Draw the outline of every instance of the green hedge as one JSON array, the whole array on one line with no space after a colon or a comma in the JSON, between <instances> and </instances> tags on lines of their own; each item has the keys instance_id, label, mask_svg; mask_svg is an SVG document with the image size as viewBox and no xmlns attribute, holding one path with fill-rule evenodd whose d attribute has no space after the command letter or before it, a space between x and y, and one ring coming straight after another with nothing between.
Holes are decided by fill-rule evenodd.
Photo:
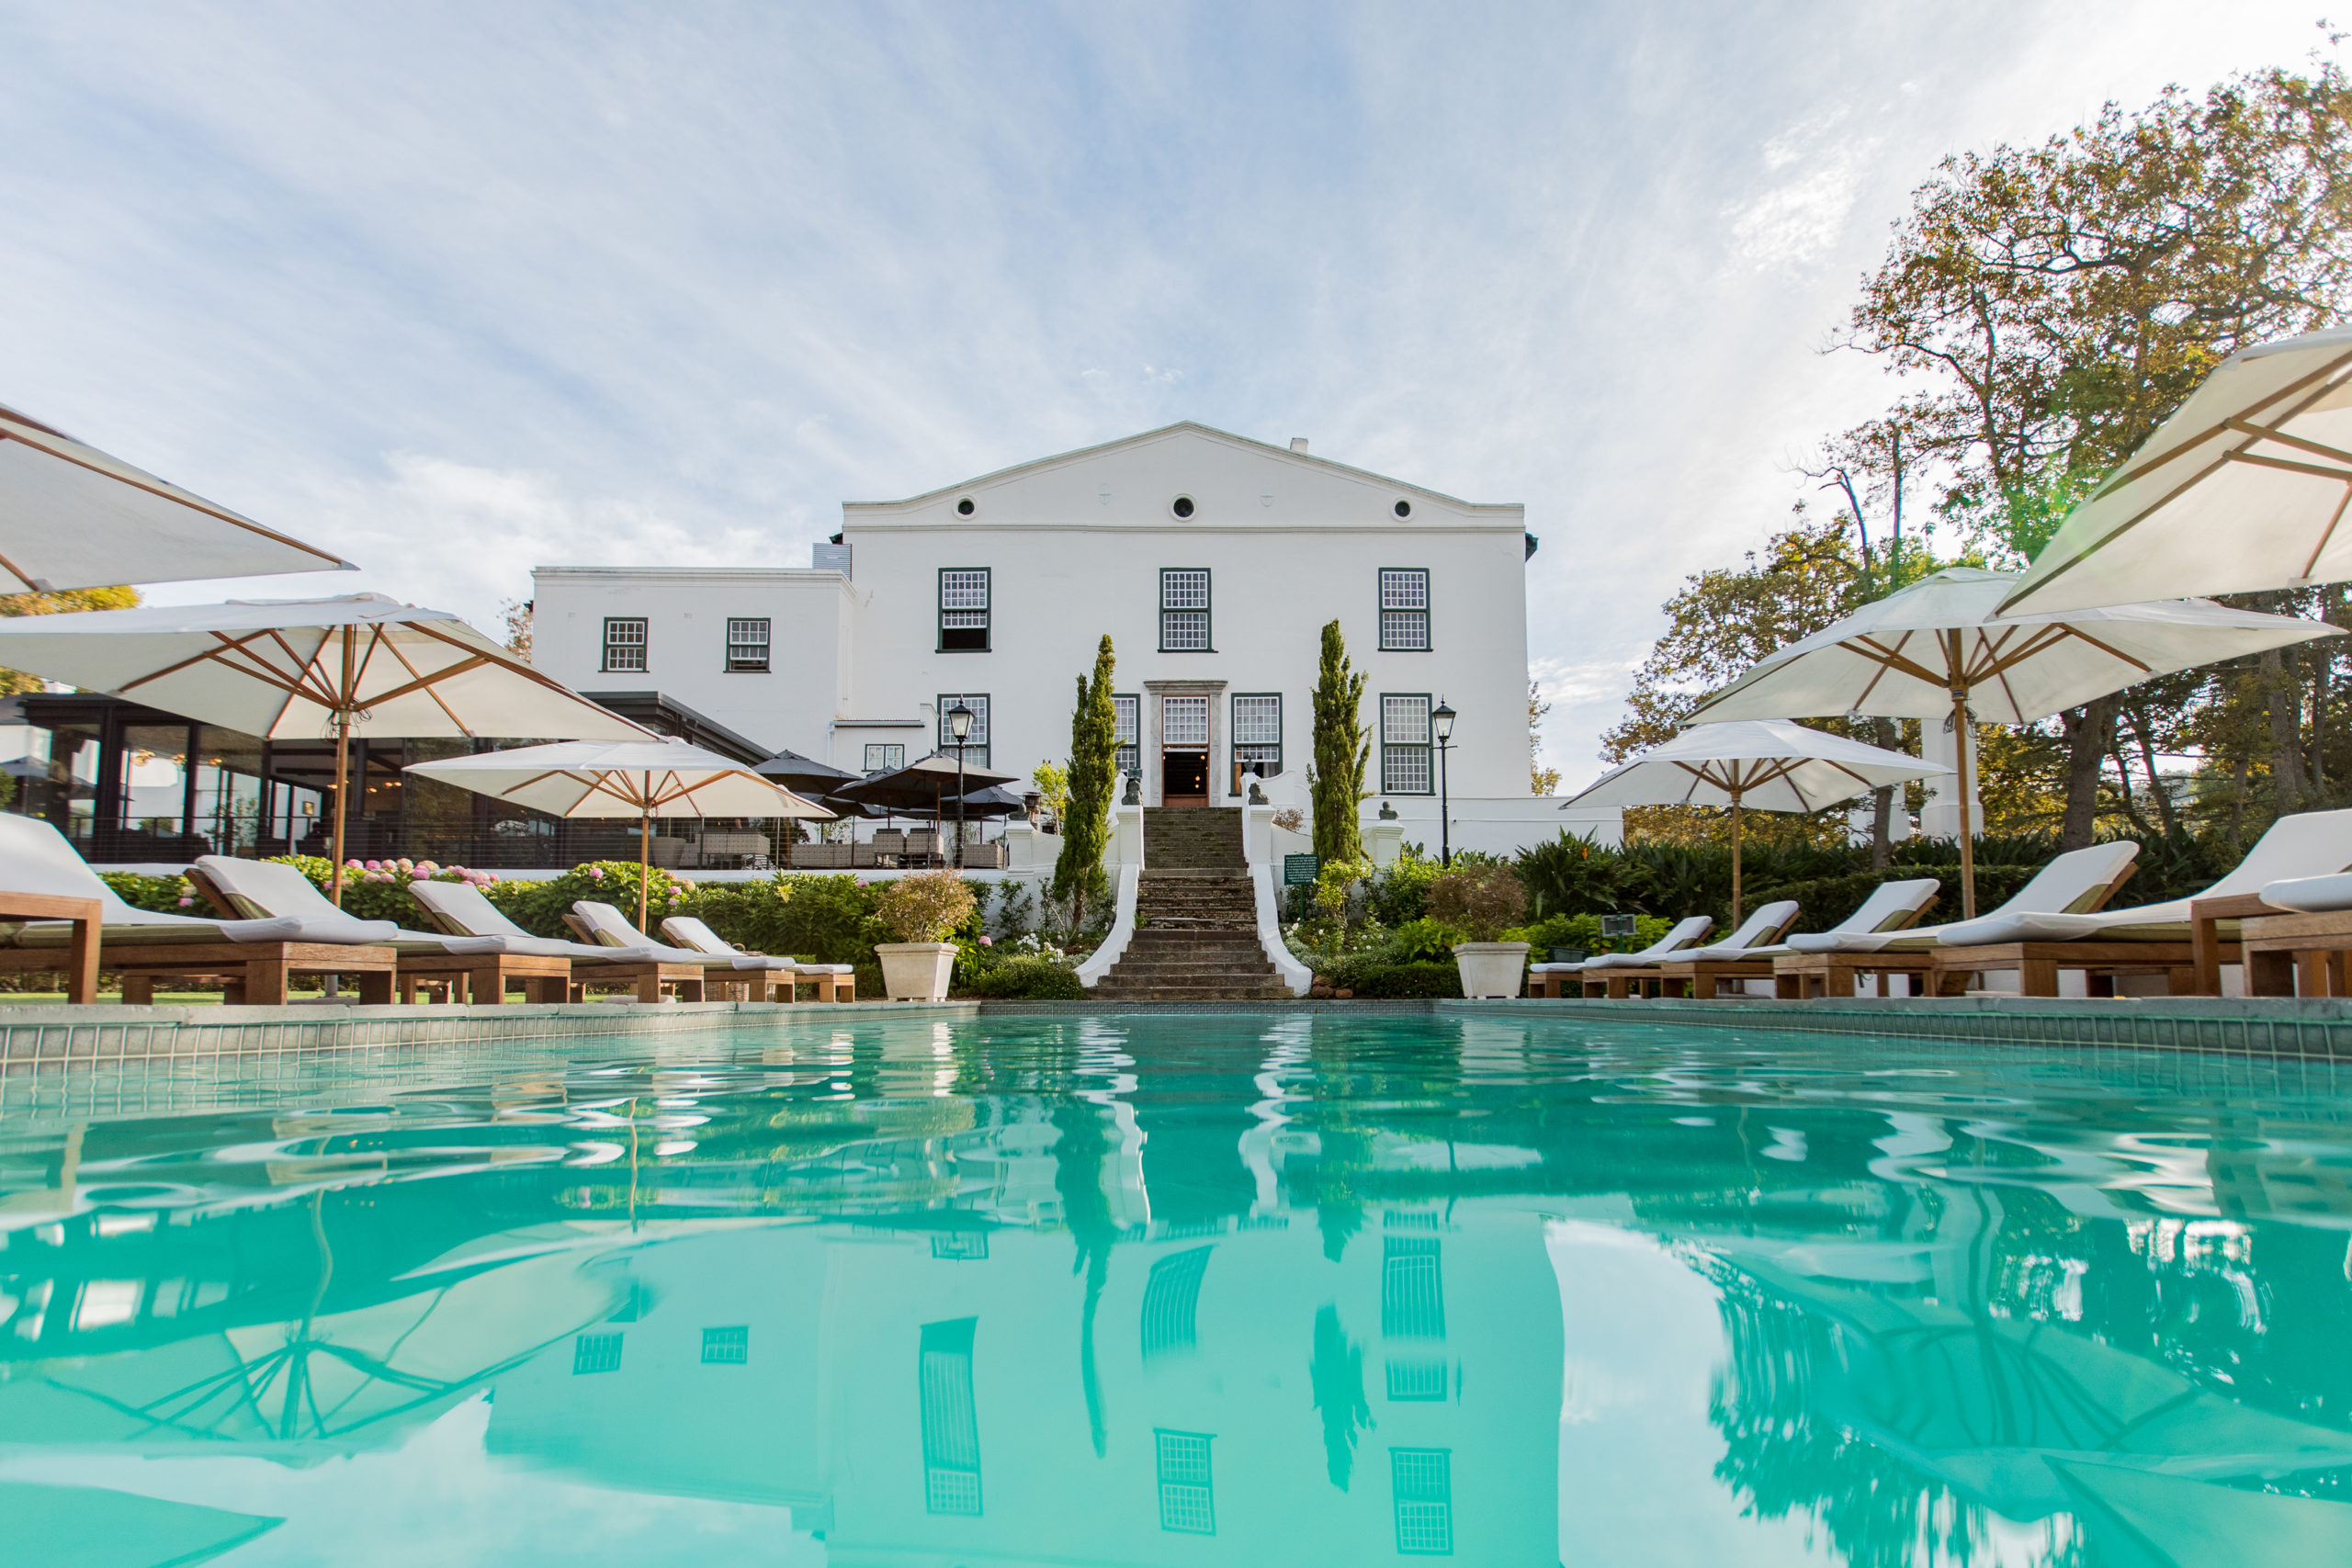
<instances>
[{"instance_id":1,"label":"green hedge","mask_svg":"<svg viewBox=\"0 0 2352 1568\"><path fill-rule=\"evenodd\" d=\"M1400 963L1362 958L1347 958L1331 962L1319 976L1335 989L1345 989L1361 998L1460 998L1462 994L1458 967L1453 961Z\"/></svg>"},{"instance_id":2,"label":"green hedge","mask_svg":"<svg viewBox=\"0 0 2352 1568\"><path fill-rule=\"evenodd\" d=\"M1008 959L976 976L968 988L970 996L994 998L1080 1000L1085 998L1085 988L1072 967L1046 957L1024 956Z\"/></svg>"}]
</instances>

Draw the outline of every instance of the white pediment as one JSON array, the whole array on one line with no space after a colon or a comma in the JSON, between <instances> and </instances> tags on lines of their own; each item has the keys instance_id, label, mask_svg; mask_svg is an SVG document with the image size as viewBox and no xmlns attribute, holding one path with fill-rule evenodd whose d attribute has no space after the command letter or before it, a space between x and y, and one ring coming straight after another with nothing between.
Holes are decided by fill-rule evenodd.
<instances>
[{"instance_id":1,"label":"white pediment","mask_svg":"<svg viewBox=\"0 0 2352 1568\"><path fill-rule=\"evenodd\" d=\"M1520 528L1522 507L1474 503L1332 461L1187 423L1009 468L900 502L845 504L844 522L857 526L1108 526L1227 528L1261 526ZM1189 515L1180 514L1180 500L1191 503Z\"/></svg>"}]
</instances>

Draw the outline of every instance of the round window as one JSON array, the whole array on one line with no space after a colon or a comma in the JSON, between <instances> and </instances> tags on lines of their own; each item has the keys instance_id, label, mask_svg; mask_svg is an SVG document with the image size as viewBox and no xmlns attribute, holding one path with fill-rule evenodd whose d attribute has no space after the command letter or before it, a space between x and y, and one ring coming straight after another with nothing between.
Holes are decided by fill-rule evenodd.
<instances>
[{"instance_id":1,"label":"round window","mask_svg":"<svg viewBox=\"0 0 2352 1568\"><path fill-rule=\"evenodd\" d=\"M967 516L973 515L976 510L976 505L973 500L967 497L959 500L956 504L956 509L959 515Z\"/></svg>"},{"instance_id":2,"label":"round window","mask_svg":"<svg viewBox=\"0 0 2352 1568\"><path fill-rule=\"evenodd\" d=\"M1171 504L1171 510L1178 518L1188 518L1194 514L1195 508L1193 501L1188 496L1179 495Z\"/></svg>"},{"instance_id":3,"label":"round window","mask_svg":"<svg viewBox=\"0 0 2352 1568\"><path fill-rule=\"evenodd\" d=\"M1411 505L1409 502L1400 499L1394 503L1394 513L1400 518L1409 517L1411 512Z\"/></svg>"}]
</instances>

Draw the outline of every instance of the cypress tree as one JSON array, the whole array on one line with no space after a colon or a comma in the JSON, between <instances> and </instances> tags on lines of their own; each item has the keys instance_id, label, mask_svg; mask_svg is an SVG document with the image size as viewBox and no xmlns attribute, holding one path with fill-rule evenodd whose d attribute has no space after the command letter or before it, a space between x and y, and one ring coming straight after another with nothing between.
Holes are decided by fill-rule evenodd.
<instances>
[{"instance_id":1,"label":"cypress tree","mask_svg":"<svg viewBox=\"0 0 2352 1568\"><path fill-rule=\"evenodd\" d=\"M1101 639L1091 683L1087 676L1078 676L1069 764L1069 799L1062 823L1063 843L1055 870L1052 896L1069 904L1071 933L1082 928L1087 903L1100 885L1115 773L1116 718L1113 695L1114 660L1112 639L1105 634Z\"/></svg>"},{"instance_id":2,"label":"cypress tree","mask_svg":"<svg viewBox=\"0 0 2352 1568\"><path fill-rule=\"evenodd\" d=\"M1351 671L1339 621L1334 620L1322 627L1320 671L1313 700L1313 773L1311 780L1314 848L1321 864L1329 865L1363 859L1358 814L1370 745L1360 711L1368 677Z\"/></svg>"}]
</instances>

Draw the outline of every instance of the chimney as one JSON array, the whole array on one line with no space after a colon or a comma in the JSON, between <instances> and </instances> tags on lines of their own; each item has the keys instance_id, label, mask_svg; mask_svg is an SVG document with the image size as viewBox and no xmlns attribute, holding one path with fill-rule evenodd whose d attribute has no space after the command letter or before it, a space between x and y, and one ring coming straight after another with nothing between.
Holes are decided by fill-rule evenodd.
<instances>
[{"instance_id":1,"label":"chimney","mask_svg":"<svg viewBox=\"0 0 2352 1568\"><path fill-rule=\"evenodd\" d=\"M1309 451L1309 438L1294 436L1290 442L1290 448L1294 453L1306 454Z\"/></svg>"}]
</instances>

